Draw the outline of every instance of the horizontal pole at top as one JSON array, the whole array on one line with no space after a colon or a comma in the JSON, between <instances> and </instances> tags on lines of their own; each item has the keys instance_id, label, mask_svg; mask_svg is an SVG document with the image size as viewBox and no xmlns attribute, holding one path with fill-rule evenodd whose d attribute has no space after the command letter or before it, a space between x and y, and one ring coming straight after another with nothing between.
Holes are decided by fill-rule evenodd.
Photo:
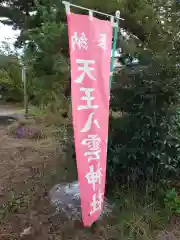
<instances>
[{"instance_id":1,"label":"horizontal pole at top","mask_svg":"<svg viewBox=\"0 0 180 240\"><path fill-rule=\"evenodd\" d=\"M62 1L63 4L66 5L72 6L77 8L89 11L95 12L95 13L109 17L113 17L113 15L111 15L101 12L91 9L83 7L78 5L72 4L66 1ZM115 18L120 20L124 20L124 19L119 17L116 15L115 14Z\"/></svg>"}]
</instances>

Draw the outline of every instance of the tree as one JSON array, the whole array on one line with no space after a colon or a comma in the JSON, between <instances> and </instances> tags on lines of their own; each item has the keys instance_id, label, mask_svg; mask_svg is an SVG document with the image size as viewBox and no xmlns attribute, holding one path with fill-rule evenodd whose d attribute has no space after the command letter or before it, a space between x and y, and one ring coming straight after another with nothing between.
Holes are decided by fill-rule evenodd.
<instances>
[{"instance_id":1,"label":"tree","mask_svg":"<svg viewBox=\"0 0 180 240\"><path fill-rule=\"evenodd\" d=\"M151 36L155 37L139 47L138 43L134 51L129 52L124 48L120 61L122 62L123 68L120 74L116 76L114 87L112 91L113 97L112 104L112 108L126 113L117 119L111 118L111 124L108 161L109 159L109 178L115 180L124 178L132 181L151 179L155 180L163 178L165 180L179 175L179 156L180 150L178 129L179 129L176 119L176 112L179 105L179 69L178 65L179 59L179 31L177 27L178 23L178 9L176 4L169 2L162 7L157 1L154 5L156 11L158 10L162 20L163 34L156 37L152 31ZM138 58L138 64L133 64L133 58ZM125 81L120 81L121 77L125 78ZM168 8L168 16L166 16L167 12Z\"/></svg>"},{"instance_id":2,"label":"tree","mask_svg":"<svg viewBox=\"0 0 180 240\"><path fill-rule=\"evenodd\" d=\"M16 56L10 55L5 55L2 53L1 52L0 59L0 85L1 97L5 98L7 100L12 101L16 101L21 102L23 99L23 88L21 80L21 67L19 61L19 60Z\"/></svg>"},{"instance_id":3,"label":"tree","mask_svg":"<svg viewBox=\"0 0 180 240\"><path fill-rule=\"evenodd\" d=\"M59 10L54 8L48 1L43 4L37 3L36 8L36 16L33 18L38 18L40 22L44 23L40 25L28 30L27 34L29 41L26 45L25 49L25 53L24 60L31 70L29 71L33 72L32 83L31 81L34 90L34 94L39 102L46 104L48 102L54 102L61 99L61 103L63 106L66 101L64 94L64 86L69 76L69 61L67 57L68 53L67 28L65 24L60 22L59 17Z\"/></svg>"},{"instance_id":4,"label":"tree","mask_svg":"<svg viewBox=\"0 0 180 240\"><path fill-rule=\"evenodd\" d=\"M126 20L120 22L120 26L124 29L138 37L142 42L146 41L150 41L152 36L148 36L152 28L155 37L162 31L162 28L158 14L160 13L154 10L153 1L147 1L139 0L135 2L128 0L116 0L110 1L105 5L102 0L94 1L87 0L86 2L81 0L77 0L72 2L89 8L95 9L112 14L114 14L117 9L121 10L121 17ZM59 12L58 21L65 23L66 19L63 6L61 2L56 0L46 1L47 0L35 1L30 0L26 1L16 0L17 1L7 0L1 0L0 15L2 17L6 17L9 19L1 22L12 25L16 28L20 28L22 31L22 36L27 30L41 25L42 21L42 18L39 18L38 14L31 14L36 12L38 4L45 7L48 6L55 9ZM163 2L159 0L158 3Z\"/></svg>"}]
</instances>

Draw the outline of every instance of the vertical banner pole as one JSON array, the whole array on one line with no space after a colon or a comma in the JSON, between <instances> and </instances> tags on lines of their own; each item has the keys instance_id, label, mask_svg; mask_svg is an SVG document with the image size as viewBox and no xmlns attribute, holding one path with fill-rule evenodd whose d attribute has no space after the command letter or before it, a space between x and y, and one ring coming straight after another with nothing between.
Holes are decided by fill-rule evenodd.
<instances>
[{"instance_id":1,"label":"vertical banner pole","mask_svg":"<svg viewBox=\"0 0 180 240\"><path fill-rule=\"evenodd\" d=\"M120 11L116 11L116 15L117 21L118 22L114 23L114 27L113 42L112 56L111 63L111 69L110 84L110 88L111 90L113 76L114 68L114 64L115 56L117 41L118 35L119 21L120 15Z\"/></svg>"}]
</instances>

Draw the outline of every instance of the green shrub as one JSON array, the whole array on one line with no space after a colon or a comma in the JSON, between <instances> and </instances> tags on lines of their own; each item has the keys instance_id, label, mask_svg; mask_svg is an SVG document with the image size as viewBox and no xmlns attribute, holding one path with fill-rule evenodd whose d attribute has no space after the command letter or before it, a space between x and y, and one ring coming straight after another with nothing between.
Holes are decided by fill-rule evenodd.
<instances>
[{"instance_id":1,"label":"green shrub","mask_svg":"<svg viewBox=\"0 0 180 240\"><path fill-rule=\"evenodd\" d=\"M114 180L137 181L147 179L154 181L173 178L179 174L180 160L180 151L179 138L177 131L179 126L178 117L176 111L179 100L179 84L177 68L173 64L170 59L166 62L153 57L151 64L146 68L139 71L131 77L130 86L119 86L117 93L112 91L114 98L112 99L111 106L126 113L128 113L118 118L111 117L110 122L108 153L108 175L110 181Z\"/></svg>"},{"instance_id":2,"label":"green shrub","mask_svg":"<svg viewBox=\"0 0 180 240\"><path fill-rule=\"evenodd\" d=\"M21 68L18 59L12 56L8 56L0 55L0 80L1 94L3 99L9 101L21 102L23 99L23 85L21 79Z\"/></svg>"}]
</instances>

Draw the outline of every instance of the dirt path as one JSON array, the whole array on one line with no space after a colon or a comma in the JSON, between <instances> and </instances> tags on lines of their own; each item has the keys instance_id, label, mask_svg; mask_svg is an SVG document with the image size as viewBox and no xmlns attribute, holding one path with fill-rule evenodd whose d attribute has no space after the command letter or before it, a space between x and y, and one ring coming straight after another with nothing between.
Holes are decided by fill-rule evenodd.
<instances>
[{"instance_id":1,"label":"dirt path","mask_svg":"<svg viewBox=\"0 0 180 240\"><path fill-rule=\"evenodd\" d=\"M14 118L18 118L23 117L23 112L24 112L22 108L23 107L21 107L17 105L12 105L8 104L10 105L0 105L0 118L12 118L10 117Z\"/></svg>"},{"instance_id":2,"label":"dirt path","mask_svg":"<svg viewBox=\"0 0 180 240\"><path fill-rule=\"evenodd\" d=\"M94 234L87 229L82 229L82 225L75 226L77 227L72 226L72 222L67 220L62 214L54 215L55 209L50 206L48 195L49 189L57 183L74 180L73 173L69 174L72 170L72 166L70 162L65 161L64 154L60 142L52 141L51 139L33 140L24 139L22 140L16 139L8 135L6 127L3 125L0 136L0 220L0 240L20 240L22 232L26 229L31 229L28 236L23 237L22 239L45 240L76 239L82 240L85 239L101 239L101 234Z\"/></svg>"},{"instance_id":3,"label":"dirt path","mask_svg":"<svg viewBox=\"0 0 180 240\"><path fill-rule=\"evenodd\" d=\"M0 105L0 116L9 116L14 114L19 110L21 109L16 107L17 106L9 105Z\"/></svg>"},{"instance_id":4,"label":"dirt path","mask_svg":"<svg viewBox=\"0 0 180 240\"><path fill-rule=\"evenodd\" d=\"M48 191L52 184L51 174L57 167L60 161L62 162L60 155L62 154L58 145L47 141L33 141L22 139L24 140L13 139L6 134L6 129L1 130L0 145L0 201L0 240L20 239L20 234L27 226L32 226L34 232L30 239L48 239L49 234L48 231L48 218L51 212L49 202L47 195Z\"/></svg>"}]
</instances>

